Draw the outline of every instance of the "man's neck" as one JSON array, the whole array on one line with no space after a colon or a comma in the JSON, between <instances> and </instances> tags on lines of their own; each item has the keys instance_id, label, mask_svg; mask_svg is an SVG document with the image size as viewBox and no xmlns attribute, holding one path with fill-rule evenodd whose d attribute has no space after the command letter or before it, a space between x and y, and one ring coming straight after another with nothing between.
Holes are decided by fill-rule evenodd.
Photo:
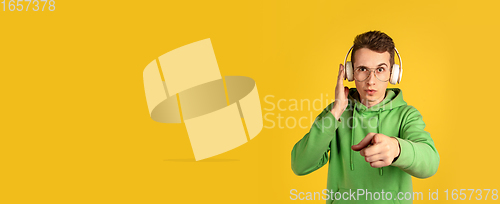
<instances>
[{"instance_id":1,"label":"man's neck","mask_svg":"<svg viewBox=\"0 0 500 204\"><path fill-rule=\"evenodd\" d=\"M383 101L384 98L381 98L383 99L379 99L378 101L371 101L365 100L363 101L362 99L362 104L366 106L368 108L370 108L378 104L382 101Z\"/></svg>"},{"instance_id":2,"label":"man's neck","mask_svg":"<svg viewBox=\"0 0 500 204\"><path fill-rule=\"evenodd\" d=\"M379 100L374 101L370 101L364 98L361 98L359 94L358 92L358 98L362 104L366 106L368 108L370 108L378 104L384 100L387 94L387 92L385 92L384 97L379 99Z\"/></svg>"}]
</instances>

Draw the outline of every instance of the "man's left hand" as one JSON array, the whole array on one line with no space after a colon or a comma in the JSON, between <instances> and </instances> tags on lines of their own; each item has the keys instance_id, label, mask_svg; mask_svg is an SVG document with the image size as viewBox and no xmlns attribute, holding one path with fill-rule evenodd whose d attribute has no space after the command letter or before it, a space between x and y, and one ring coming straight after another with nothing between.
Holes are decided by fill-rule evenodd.
<instances>
[{"instance_id":1,"label":"man's left hand","mask_svg":"<svg viewBox=\"0 0 500 204\"><path fill-rule=\"evenodd\" d=\"M382 134L374 133L368 133L363 140L358 143L358 144L351 147L354 151L360 151L361 156L365 157L365 161L370 163L371 167L378 168L388 166L393 162L395 158L399 156L400 152L399 142L396 138L387 136Z\"/></svg>"}]
</instances>

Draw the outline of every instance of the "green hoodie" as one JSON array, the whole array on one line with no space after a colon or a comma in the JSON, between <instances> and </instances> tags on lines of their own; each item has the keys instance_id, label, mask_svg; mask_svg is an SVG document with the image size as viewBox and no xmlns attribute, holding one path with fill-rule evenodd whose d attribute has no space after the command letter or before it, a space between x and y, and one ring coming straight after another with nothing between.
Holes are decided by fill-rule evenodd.
<instances>
[{"instance_id":1,"label":"green hoodie","mask_svg":"<svg viewBox=\"0 0 500 204\"><path fill-rule=\"evenodd\" d=\"M330 111L333 107L333 103L326 107L317 117L309 132L299 141L294 145L291 155L291 163L293 172L297 175L306 175L322 167L329 161L327 191L322 191L322 199L328 199L326 203L331 203L336 199L335 203L410 203L414 200L428 199L428 194L413 194L411 176L419 178L426 178L435 174L439 164L439 155L428 132L424 130L425 126L421 115L416 108L410 106L403 100L402 91L396 88L387 90L384 100L375 106L368 108L358 101L359 95L354 87L349 90L349 103L338 122ZM370 132L378 133L397 138L400 145L400 156L390 166L379 168L374 168L356 151L351 150L351 146L357 144ZM412 200L405 200L410 198L411 193Z\"/></svg>"}]
</instances>

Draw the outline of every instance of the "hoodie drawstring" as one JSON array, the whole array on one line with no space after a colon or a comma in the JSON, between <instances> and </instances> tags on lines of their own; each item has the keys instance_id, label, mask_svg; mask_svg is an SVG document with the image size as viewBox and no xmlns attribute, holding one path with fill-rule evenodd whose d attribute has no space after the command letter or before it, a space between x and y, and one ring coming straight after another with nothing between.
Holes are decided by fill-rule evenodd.
<instances>
[{"instance_id":1,"label":"hoodie drawstring","mask_svg":"<svg viewBox=\"0 0 500 204\"><path fill-rule=\"evenodd\" d=\"M354 145L354 133L355 127L356 115L357 111L356 109L357 103L355 103L353 111L353 124L351 134L351 147ZM354 150L351 148L350 158L350 163L351 171L355 170L354 169L354 167L353 158Z\"/></svg>"},{"instance_id":2,"label":"hoodie drawstring","mask_svg":"<svg viewBox=\"0 0 500 204\"><path fill-rule=\"evenodd\" d=\"M382 111L382 109L380 109L378 110L377 119L377 133L382 134L381 131L382 133L382 129L380 119L380 115ZM381 167L380 169L379 167L379 173L381 177L383 174L383 167Z\"/></svg>"},{"instance_id":3,"label":"hoodie drawstring","mask_svg":"<svg viewBox=\"0 0 500 204\"><path fill-rule=\"evenodd\" d=\"M351 146L355 145L354 144L354 131L356 126L356 122L357 108L356 110L357 102L354 106L353 113L353 124L351 134ZM382 129L380 119L380 115L382 111L382 109L380 109L378 110L377 119L377 133L383 134L382 133ZM350 160L350 165L351 171L354 171L354 164L353 160L354 154L354 149L353 151L351 147ZM383 176L383 167L379 168L379 175L382 176Z\"/></svg>"}]
</instances>

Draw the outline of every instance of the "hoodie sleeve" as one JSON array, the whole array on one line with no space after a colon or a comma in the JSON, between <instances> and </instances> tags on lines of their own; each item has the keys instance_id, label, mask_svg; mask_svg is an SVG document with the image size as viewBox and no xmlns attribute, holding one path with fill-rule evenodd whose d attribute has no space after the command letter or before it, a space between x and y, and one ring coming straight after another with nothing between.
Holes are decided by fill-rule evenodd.
<instances>
[{"instance_id":1,"label":"hoodie sleeve","mask_svg":"<svg viewBox=\"0 0 500 204\"><path fill-rule=\"evenodd\" d=\"M332 113L326 107L322 113L317 116L309 132L299 141L293 147L291 154L291 164L293 172L297 175L306 175L318 169L326 164L329 158L328 153L330 150L330 144L335 137L336 131L340 122L336 120Z\"/></svg>"},{"instance_id":2,"label":"hoodie sleeve","mask_svg":"<svg viewBox=\"0 0 500 204\"><path fill-rule=\"evenodd\" d=\"M398 167L413 176L419 178L426 178L434 175L437 171L439 164L440 158L433 141L428 132L424 130L425 124L420 113L416 108L409 106L410 108L406 113L402 121L402 125L400 131L400 138L395 137L399 141L400 147L400 157L391 165Z\"/></svg>"}]
</instances>

